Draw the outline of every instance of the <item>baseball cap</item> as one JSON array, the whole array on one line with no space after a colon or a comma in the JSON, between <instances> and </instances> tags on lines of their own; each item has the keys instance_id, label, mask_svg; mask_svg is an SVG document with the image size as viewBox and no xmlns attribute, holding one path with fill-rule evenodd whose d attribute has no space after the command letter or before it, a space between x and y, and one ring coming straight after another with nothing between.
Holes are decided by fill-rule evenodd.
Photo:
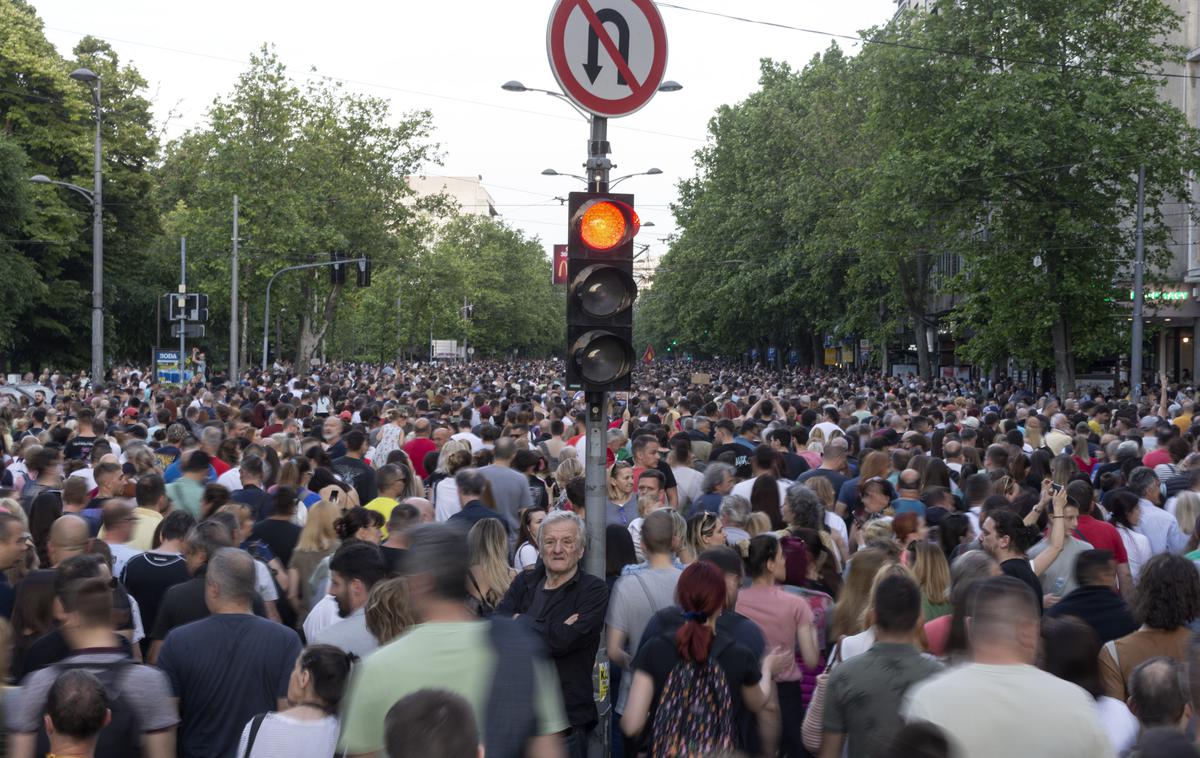
<instances>
[{"instance_id":1,"label":"baseball cap","mask_svg":"<svg viewBox=\"0 0 1200 758\"><path fill-rule=\"evenodd\" d=\"M127 417L136 418L138 415L138 410L132 407L128 407L123 411L123 415Z\"/></svg>"},{"instance_id":2,"label":"baseball cap","mask_svg":"<svg viewBox=\"0 0 1200 758\"><path fill-rule=\"evenodd\" d=\"M979 417L969 416L962 420L962 425L973 429L978 429L980 426L980 422Z\"/></svg>"},{"instance_id":3,"label":"baseball cap","mask_svg":"<svg viewBox=\"0 0 1200 758\"><path fill-rule=\"evenodd\" d=\"M345 421L352 421L352 413L349 411L343 411L339 414L339 418Z\"/></svg>"}]
</instances>

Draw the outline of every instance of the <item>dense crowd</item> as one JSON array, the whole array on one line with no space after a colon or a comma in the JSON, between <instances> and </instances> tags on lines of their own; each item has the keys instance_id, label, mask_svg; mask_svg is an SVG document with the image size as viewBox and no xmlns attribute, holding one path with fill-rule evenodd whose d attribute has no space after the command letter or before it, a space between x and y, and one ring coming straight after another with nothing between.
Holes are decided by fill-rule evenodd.
<instances>
[{"instance_id":1,"label":"dense crowd","mask_svg":"<svg viewBox=\"0 0 1200 758\"><path fill-rule=\"evenodd\" d=\"M187 387L160 385L145 370L116 369L101 381L49 371L24 378L41 389L0 396L0 673L6 750L12 756L373 756L439 758L586 755L607 737L612 756L1161 756L1194 755L1193 695L1200 704L1200 571L1200 425L1191 388L1159 383L1150 397L1131 401L1090 388L1058 397L1003 378L979 382L706 364L660 363L640 366L631 393L611 393L605 410L606 500L603 514L586 508L584 396L564 388L560 362L276 367L230 379L202 366ZM583 572L587 519L604 520L606 577Z\"/></svg>"}]
</instances>

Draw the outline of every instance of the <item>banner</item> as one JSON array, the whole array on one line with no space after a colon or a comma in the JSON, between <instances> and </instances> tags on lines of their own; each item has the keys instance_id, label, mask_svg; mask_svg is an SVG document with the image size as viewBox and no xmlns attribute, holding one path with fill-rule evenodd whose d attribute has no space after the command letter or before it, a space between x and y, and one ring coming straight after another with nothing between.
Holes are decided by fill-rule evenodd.
<instances>
[{"instance_id":1,"label":"banner","mask_svg":"<svg viewBox=\"0 0 1200 758\"><path fill-rule=\"evenodd\" d=\"M568 258L567 245L553 245L553 261L552 284L559 285L563 285L568 284Z\"/></svg>"}]
</instances>

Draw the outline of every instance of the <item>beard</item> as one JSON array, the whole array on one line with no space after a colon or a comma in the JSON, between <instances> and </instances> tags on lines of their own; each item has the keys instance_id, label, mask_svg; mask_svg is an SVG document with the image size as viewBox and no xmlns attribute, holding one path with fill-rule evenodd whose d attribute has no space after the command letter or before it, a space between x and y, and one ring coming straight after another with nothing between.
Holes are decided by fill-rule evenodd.
<instances>
[{"instance_id":1,"label":"beard","mask_svg":"<svg viewBox=\"0 0 1200 758\"><path fill-rule=\"evenodd\" d=\"M350 606L349 599L342 596L335 596L334 595L338 610L338 616L341 618L346 618L351 614L353 609Z\"/></svg>"}]
</instances>

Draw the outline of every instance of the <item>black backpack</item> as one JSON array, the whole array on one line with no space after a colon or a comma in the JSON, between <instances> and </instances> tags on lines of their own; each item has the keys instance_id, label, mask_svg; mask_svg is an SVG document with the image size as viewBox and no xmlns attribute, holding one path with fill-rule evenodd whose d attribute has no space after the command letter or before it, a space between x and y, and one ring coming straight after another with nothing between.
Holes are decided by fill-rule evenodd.
<instances>
[{"instance_id":1,"label":"black backpack","mask_svg":"<svg viewBox=\"0 0 1200 758\"><path fill-rule=\"evenodd\" d=\"M68 670L86 670L96 675L104 687L109 701L108 707L111 712L111 722L101 730L95 752L96 758L140 758L142 732L137 714L133 706L122 694L128 669L136 664L131 659L123 658L116 661L103 663L70 661L53 664L49 668L55 671L55 677ZM39 725L37 755L47 755L50 751L49 739L43 724Z\"/></svg>"}]
</instances>

